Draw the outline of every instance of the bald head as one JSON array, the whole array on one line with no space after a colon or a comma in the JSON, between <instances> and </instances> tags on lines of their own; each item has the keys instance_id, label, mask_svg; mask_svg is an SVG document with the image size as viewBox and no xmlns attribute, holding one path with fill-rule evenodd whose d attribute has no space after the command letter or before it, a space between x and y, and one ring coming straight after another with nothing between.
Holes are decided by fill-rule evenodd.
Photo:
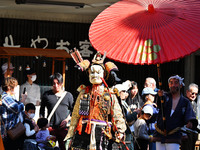
<instances>
[{"instance_id":1,"label":"bald head","mask_svg":"<svg viewBox=\"0 0 200 150\"><path fill-rule=\"evenodd\" d=\"M154 91L156 87L156 82L154 78L150 77L147 77L144 84L144 87L149 87L153 89Z\"/></svg>"}]
</instances>

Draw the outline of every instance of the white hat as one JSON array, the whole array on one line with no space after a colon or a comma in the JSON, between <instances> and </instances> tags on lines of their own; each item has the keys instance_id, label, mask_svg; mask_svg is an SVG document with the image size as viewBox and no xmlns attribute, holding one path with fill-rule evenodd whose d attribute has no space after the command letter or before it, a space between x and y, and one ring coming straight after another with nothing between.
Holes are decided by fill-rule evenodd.
<instances>
[{"instance_id":1,"label":"white hat","mask_svg":"<svg viewBox=\"0 0 200 150\"><path fill-rule=\"evenodd\" d=\"M4 63L1 68L2 68L2 73L5 74L8 68L8 63ZM15 67L14 68L11 62L10 65L9 69L14 69Z\"/></svg>"},{"instance_id":2,"label":"white hat","mask_svg":"<svg viewBox=\"0 0 200 150\"><path fill-rule=\"evenodd\" d=\"M143 95L149 94L154 95L156 95L158 93L156 92L152 89L153 88L147 87L143 89L142 94Z\"/></svg>"},{"instance_id":3,"label":"white hat","mask_svg":"<svg viewBox=\"0 0 200 150\"><path fill-rule=\"evenodd\" d=\"M131 88L131 82L128 80L126 81L121 84L117 84L113 87L116 88L118 89L118 92L125 91L129 91L127 90Z\"/></svg>"},{"instance_id":4,"label":"white hat","mask_svg":"<svg viewBox=\"0 0 200 150\"><path fill-rule=\"evenodd\" d=\"M149 105L147 105L143 107L142 111L146 114L150 114L152 117L153 113L153 108Z\"/></svg>"},{"instance_id":5,"label":"white hat","mask_svg":"<svg viewBox=\"0 0 200 150\"><path fill-rule=\"evenodd\" d=\"M113 87L115 88L119 91L118 92L124 91L125 89L123 85L121 84L117 84Z\"/></svg>"}]
</instances>

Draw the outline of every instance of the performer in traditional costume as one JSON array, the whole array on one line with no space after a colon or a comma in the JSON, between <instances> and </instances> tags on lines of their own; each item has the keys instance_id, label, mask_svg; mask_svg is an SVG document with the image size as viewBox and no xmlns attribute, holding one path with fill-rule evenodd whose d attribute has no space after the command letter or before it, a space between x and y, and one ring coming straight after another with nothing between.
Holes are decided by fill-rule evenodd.
<instances>
[{"instance_id":1,"label":"performer in traditional costume","mask_svg":"<svg viewBox=\"0 0 200 150\"><path fill-rule=\"evenodd\" d=\"M73 149L80 150L78 149L84 150L88 149L93 150L104 150L108 149L108 139L116 139L118 142L122 140L126 127L125 121L122 112L121 108L119 104L116 96L112 89L107 87L105 80L108 76L111 70L117 67L111 62L107 62L104 66L103 62L105 58L105 56L102 59L100 53L97 53L92 61L91 65L86 61L81 60L81 61L77 63L80 66L81 70L87 70L89 73L89 80L92 86L81 85L78 89L80 93L76 101L72 115L70 127L67 135L65 140L67 140L66 145L66 150L69 146L73 150ZM112 128L115 134L115 137L112 137L111 130ZM71 56L76 59L81 55Z\"/></svg>"}]
</instances>

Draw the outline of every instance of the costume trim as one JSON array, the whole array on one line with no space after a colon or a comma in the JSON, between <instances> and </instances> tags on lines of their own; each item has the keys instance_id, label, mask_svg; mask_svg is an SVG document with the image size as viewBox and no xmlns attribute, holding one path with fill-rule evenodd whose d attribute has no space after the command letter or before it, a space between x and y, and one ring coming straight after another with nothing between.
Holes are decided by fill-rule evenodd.
<instances>
[{"instance_id":1,"label":"costume trim","mask_svg":"<svg viewBox=\"0 0 200 150\"><path fill-rule=\"evenodd\" d=\"M156 131L162 135L167 136L167 135L171 135L175 133L181 129L181 127L178 127L168 132L164 131L162 131L162 130L158 128L157 124L156 122L155 127Z\"/></svg>"}]
</instances>

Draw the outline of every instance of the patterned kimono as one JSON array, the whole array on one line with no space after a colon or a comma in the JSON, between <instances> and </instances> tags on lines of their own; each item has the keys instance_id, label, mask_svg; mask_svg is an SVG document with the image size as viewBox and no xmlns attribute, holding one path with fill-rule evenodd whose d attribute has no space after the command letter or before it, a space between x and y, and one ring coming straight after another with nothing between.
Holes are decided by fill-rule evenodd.
<instances>
[{"instance_id":1,"label":"patterned kimono","mask_svg":"<svg viewBox=\"0 0 200 150\"><path fill-rule=\"evenodd\" d=\"M114 130L114 132L119 133L124 133L126 129L125 121L122 114L121 108L118 102L116 95L111 91L103 86L84 87L83 85L79 88L80 93L76 101L72 115L70 127L67 135L65 140L73 137L72 149L106 149L106 147L108 140L107 136L111 136L110 133L111 125Z\"/></svg>"}]
</instances>

